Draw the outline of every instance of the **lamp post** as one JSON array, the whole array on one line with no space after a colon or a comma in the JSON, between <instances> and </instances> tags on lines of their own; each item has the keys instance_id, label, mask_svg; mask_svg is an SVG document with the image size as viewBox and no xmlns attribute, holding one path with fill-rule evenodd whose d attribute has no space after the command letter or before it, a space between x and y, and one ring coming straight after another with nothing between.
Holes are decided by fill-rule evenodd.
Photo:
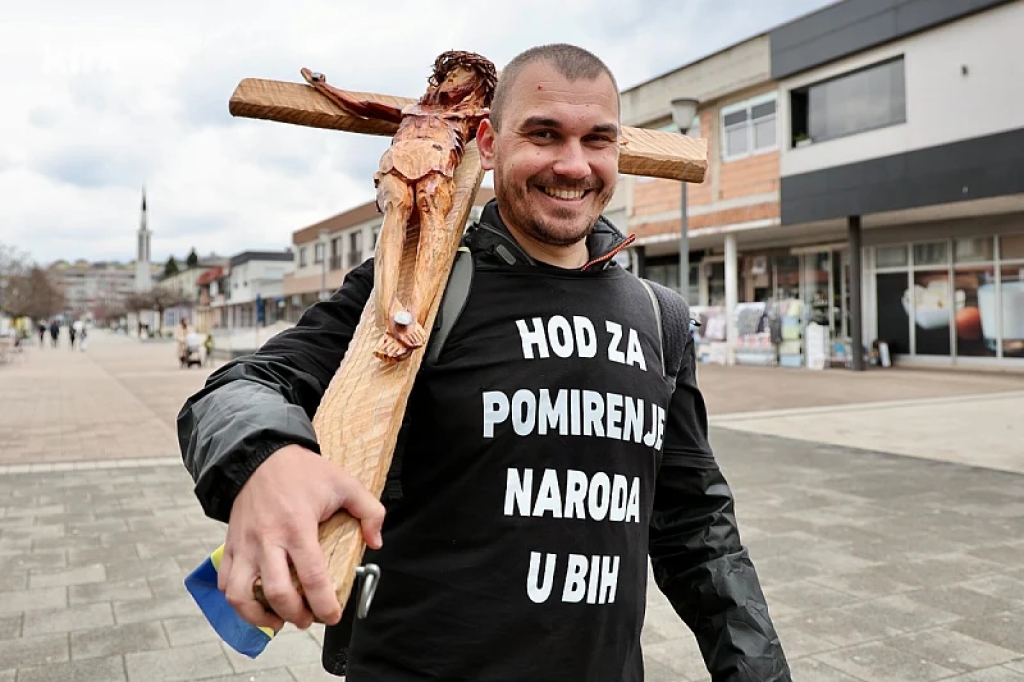
<instances>
[{"instance_id":1,"label":"lamp post","mask_svg":"<svg viewBox=\"0 0 1024 682\"><path fill-rule=\"evenodd\" d=\"M679 289L682 296L688 299L689 295L689 249L687 215L687 184L684 180L681 184L681 207L679 253ZM671 100L673 122L682 135L687 135L698 108L698 100L693 98L682 97Z\"/></svg>"}]
</instances>

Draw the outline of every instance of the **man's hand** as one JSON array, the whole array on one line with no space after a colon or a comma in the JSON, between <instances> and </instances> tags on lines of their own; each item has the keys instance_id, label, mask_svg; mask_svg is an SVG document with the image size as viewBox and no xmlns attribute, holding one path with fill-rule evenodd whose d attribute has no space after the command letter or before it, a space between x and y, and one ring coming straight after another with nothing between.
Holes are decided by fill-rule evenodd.
<instances>
[{"instance_id":1,"label":"man's hand","mask_svg":"<svg viewBox=\"0 0 1024 682\"><path fill-rule=\"evenodd\" d=\"M341 609L318 539L318 526L341 508L359 520L367 546L378 550L382 544L381 531L385 513L383 505L353 477L315 453L296 445L289 445L275 452L259 466L242 488L233 503L222 562L219 570L218 587L245 621L257 626L280 629L286 620L305 630L315 618L327 624L336 624L341 616ZM257 577L261 578L264 594L276 614L269 614L253 596L253 583ZM309 607L292 584L289 559L295 568Z\"/></svg>"}]
</instances>

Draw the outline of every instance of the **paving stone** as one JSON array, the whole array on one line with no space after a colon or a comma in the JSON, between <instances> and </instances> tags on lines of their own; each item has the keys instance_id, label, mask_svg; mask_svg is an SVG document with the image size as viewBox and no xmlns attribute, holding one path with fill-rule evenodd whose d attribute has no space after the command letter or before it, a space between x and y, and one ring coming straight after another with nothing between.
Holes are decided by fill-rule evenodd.
<instances>
[{"instance_id":1,"label":"paving stone","mask_svg":"<svg viewBox=\"0 0 1024 682\"><path fill-rule=\"evenodd\" d=\"M287 668L278 668L272 670L252 671L235 675L211 677L206 677L202 678L202 682L295 682L295 680L302 680L302 682L306 682L307 680L318 679L311 676L293 677ZM345 678L340 678L336 676L329 676L330 682L340 682Z\"/></svg>"},{"instance_id":2,"label":"paving stone","mask_svg":"<svg viewBox=\"0 0 1024 682\"><path fill-rule=\"evenodd\" d=\"M9 573L0 573L0 592L15 591L21 591L27 589L28 583L28 571L13 571Z\"/></svg>"},{"instance_id":3,"label":"paving stone","mask_svg":"<svg viewBox=\"0 0 1024 682\"><path fill-rule=\"evenodd\" d=\"M24 572L32 569L53 568L62 568L67 566L65 551L50 551L34 551L0 555L0 573L17 572Z\"/></svg>"},{"instance_id":4,"label":"paving stone","mask_svg":"<svg viewBox=\"0 0 1024 682\"><path fill-rule=\"evenodd\" d=\"M950 626L953 630L980 640L1020 653L1024 658L1024 613L1016 612L994 614L979 618L961 621Z\"/></svg>"},{"instance_id":5,"label":"paving stone","mask_svg":"<svg viewBox=\"0 0 1024 682\"><path fill-rule=\"evenodd\" d=\"M994 667L948 678L944 678L943 682L1024 682L1024 674L1017 673L1006 667Z\"/></svg>"},{"instance_id":6,"label":"paving stone","mask_svg":"<svg viewBox=\"0 0 1024 682\"><path fill-rule=\"evenodd\" d=\"M126 678L123 660L120 656L113 656L108 658L76 661L45 666L19 669L17 678L19 682L62 682L70 680L74 682L124 682Z\"/></svg>"},{"instance_id":7,"label":"paving stone","mask_svg":"<svg viewBox=\"0 0 1024 682\"><path fill-rule=\"evenodd\" d=\"M809 581L800 581L791 583L774 584L763 588L771 611L780 613L779 608L784 605L792 611L797 613L810 610L818 610L837 607L859 601L856 596Z\"/></svg>"},{"instance_id":8,"label":"paving stone","mask_svg":"<svg viewBox=\"0 0 1024 682\"><path fill-rule=\"evenodd\" d=\"M798 630L807 635L824 640L838 646L852 646L901 634L899 629L890 627L881 619L849 613L846 609L840 608L776 618L777 628L788 630Z\"/></svg>"},{"instance_id":9,"label":"paving stone","mask_svg":"<svg viewBox=\"0 0 1024 682\"><path fill-rule=\"evenodd\" d=\"M62 607L67 605L67 587L53 587L0 593L0 615L10 615L37 609L44 609Z\"/></svg>"},{"instance_id":10,"label":"paving stone","mask_svg":"<svg viewBox=\"0 0 1024 682\"><path fill-rule=\"evenodd\" d=\"M339 682L344 679L328 674L323 668L322 664L318 662L301 665L291 666L288 668L295 680L303 682ZM672 682L689 682L688 678L682 678L677 675ZM245 682L244 675L242 682Z\"/></svg>"},{"instance_id":11,"label":"paving stone","mask_svg":"<svg viewBox=\"0 0 1024 682\"><path fill-rule=\"evenodd\" d=\"M776 622L776 629L788 660L793 660L819 653L836 649L837 645L815 636L797 628L790 628L788 624L783 622Z\"/></svg>"},{"instance_id":12,"label":"paving stone","mask_svg":"<svg viewBox=\"0 0 1024 682\"><path fill-rule=\"evenodd\" d=\"M232 669L224 652L219 643L209 643L152 652L128 653L124 657L129 682L151 682L156 679L163 682L192 681L218 676L227 676L236 673Z\"/></svg>"},{"instance_id":13,"label":"paving stone","mask_svg":"<svg viewBox=\"0 0 1024 682\"><path fill-rule=\"evenodd\" d=\"M0 670L10 669L20 667L40 666L69 660L68 641L66 634L57 633L28 637L0 641Z\"/></svg>"},{"instance_id":14,"label":"paving stone","mask_svg":"<svg viewBox=\"0 0 1024 682\"><path fill-rule=\"evenodd\" d=\"M1019 653L999 647L947 628L937 628L888 641L889 646L911 653L958 672L966 672L1005 663L1021 657Z\"/></svg>"},{"instance_id":15,"label":"paving stone","mask_svg":"<svg viewBox=\"0 0 1024 682\"><path fill-rule=\"evenodd\" d=\"M876 642L860 646L816 655L814 658L855 677L873 682L927 682L950 676L957 671L933 663L917 655Z\"/></svg>"},{"instance_id":16,"label":"paving stone","mask_svg":"<svg viewBox=\"0 0 1024 682\"><path fill-rule=\"evenodd\" d=\"M103 583L106 579L106 572L102 563L71 568L53 569L38 569L30 571L29 584L30 588L39 588L77 585L89 583Z\"/></svg>"},{"instance_id":17,"label":"paving stone","mask_svg":"<svg viewBox=\"0 0 1024 682\"><path fill-rule=\"evenodd\" d=\"M800 682L865 682L865 678L854 677L833 667L812 658L797 660L790 660L790 667L793 680Z\"/></svg>"},{"instance_id":18,"label":"paving stone","mask_svg":"<svg viewBox=\"0 0 1024 682\"><path fill-rule=\"evenodd\" d=\"M145 651L160 650L169 648L169 644L160 623L136 623L128 625L118 625L70 633L71 655L73 660L104 657L112 655L120 655Z\"/></svg>"},{"instance_id":19,"label":"paving stone","mask_svg":"<svg viewBox=\"0 0 1024 682\"><path fill-rule=\"evenodd\" d=\"M675 641L668 641L645 647L644 651L645 659L659 663L686 680L695 679L707 679L707 670L694 639L690 636L689 640Z\"/></svg>"},{"instance_id":20,"label":"paving stone","mask_svg":"<svg viewBox=\"0 0 1024 682\"><path fill-rule=\"evenodd\" d=\"M165 619L161 622L172 647L209 642L220 642L219 636L202 614Z\"/></svg>"},{"instance_id":21,"label":"paving stone","mask_svg":"<svg viewBox=\"0 0 1024 682\"><path fill-rule=\"evenodd\" d=\"M103 564L108 565L115 562L128 561L139 561L138 555L133 545L109 545L107 546L69 549L67 556L68 566L81 566L95 564Z\"/></svg>"},{"instance_id":22,"label":"paving stone","mask_svg":"<svg viewBox=\"0 0 1024 682\"><path fill-rule=\"evenodd\" d=\"M261 670L305 664L311 661L319 661L321 656L321 648L317 643L308 633L300 631L292 631L279 633L256 659L251 659L225 646L224 650L232 667L235 672L243 672Z\"/></svg>"},{"instance_id":23,"label":"paving stone","mask_svg":"<svg viewBox=\"0 0 1024 682\"><path fill-rule=\"evenodd\" d=\"M117 623L122 624L143 622L149 620L161 620L173 617L195 615L199 609L185 590L181 597L175 598L156 598L148 600L137 600L118 602L113 602L114 615Z\"/></svg>"},{"instance_id":24,"label":"paving stone","mask_svg":"<svg viewBox=\"0 0 1024 682\"><path fill-rule=\"evenodd\" d=\"M17 615L0 617L0 638L5 640L19 637L21 633L22 617L21 614Z\"/></svg>"},{"instance_id":25,"label":"paving stone","mask_svg":"<svg viewBox=\"0 0 1024 682\"><path fill-rule=\"evenodd\" d=\"M71 605L99 602L142 600L148 600L154 598L148 583L144 578L128 581L96 583L73 585L68 588L68 598Z\"/></svg>"},{"instance_id":26,"label":"paving stone","mask_svg":"<svg viewBox=\"0 0 1024 682\"><path fill-rule=\"evenodd\" d=\"M26 612L24 616L23 631L26 636L30 635L92 629L97 627L113 625L113 614L109 603L102 602L93 604L84 604L53 609L39 609Z\"/></svg>"},{"instance_id":27,"label":"paving stone","mask_svg":"<svg viewBox=\"0 0 1024 682\"><path fill-rule=\"evenodd\" d=\"M117 582L137 579L170 575L178 575L181 569L172 557L155 557L147 560L122 561L105 564L108 580Z\"/></svg>"},{"instance_id":28,"label":"paving stone","mask_svg":"<svg viewBox=\"0 0 1024 682\"><path fill-rule=\"evenodd\" d=\"M928 590L919 590L905 595L911 600L931 607L936 608L965 617L972 617L1009 611L1023 604L1019 602L1012 602L990 596L984 593L967 588L964 584Z\"/></svg>"},{"instance_id":29,"label":"paving stone","mask_svg":"<svg viewBox=\"0 0 1024 682\"><path fill-rule=\"evenodd\" d=\"M920 604L910 599L905 595L895 595L850 606L845 609L846 613L856 617L872 618L885 622L886 626L901 632L908 632L946 623L957 621L958 617L950 612Z\"/></svg>"}]
</instances>

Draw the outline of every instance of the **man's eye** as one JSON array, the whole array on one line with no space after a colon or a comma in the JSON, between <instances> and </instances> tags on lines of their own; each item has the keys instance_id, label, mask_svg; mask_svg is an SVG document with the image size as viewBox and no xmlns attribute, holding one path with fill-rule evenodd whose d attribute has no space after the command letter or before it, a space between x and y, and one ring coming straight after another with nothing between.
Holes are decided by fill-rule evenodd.
<instances>
[{"instance_id":1,"label":"man's eye","mask_svg":"<svg viewBox=\"0 0 1024 682\"><path fill-rule=\"evenodd\" d=\"M547 130L537 131L531 133L531 137L538 139L545 140L554 139L554 132Z\"/></svg>"}]
</instances>

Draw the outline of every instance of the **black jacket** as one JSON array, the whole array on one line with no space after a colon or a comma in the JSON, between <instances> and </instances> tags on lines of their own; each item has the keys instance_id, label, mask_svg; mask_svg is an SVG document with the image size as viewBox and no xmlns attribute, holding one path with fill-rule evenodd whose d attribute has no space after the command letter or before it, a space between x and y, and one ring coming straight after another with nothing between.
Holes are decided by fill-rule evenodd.
<instances>
[{"instance_id":1,"label":"black jacket","mask_svg":"<svg viewBox=\"0 0 1024 682\"><path fill-rule=\"evenodd\" d=\"M648 547L657 584L695 635L714 682L786 682L792 678L771 620L759 581L737 530L733 497L708 445L706 408L697 383L692 338L687 334L687 347L665 419L664 442L650 509ZM232 361L212 374L205 387L187 401L178 418L179 439L185 465L196 483L195 492L208 517L227 522L234 497L257 466L278 448L293 442L318 452L311 420L327 386L338 367L352 337L373 282L372 260L351 271L335 296L308 309L295 327L273 337L255 354ZM492 200L465 240L479 265L495 269L551 268L530 258L509 235ZM592 259L602 257L622 243L623 235L603 221L587 241ZM594 268L617 268L608 258Z\"/></svg>"}]
</instances>

